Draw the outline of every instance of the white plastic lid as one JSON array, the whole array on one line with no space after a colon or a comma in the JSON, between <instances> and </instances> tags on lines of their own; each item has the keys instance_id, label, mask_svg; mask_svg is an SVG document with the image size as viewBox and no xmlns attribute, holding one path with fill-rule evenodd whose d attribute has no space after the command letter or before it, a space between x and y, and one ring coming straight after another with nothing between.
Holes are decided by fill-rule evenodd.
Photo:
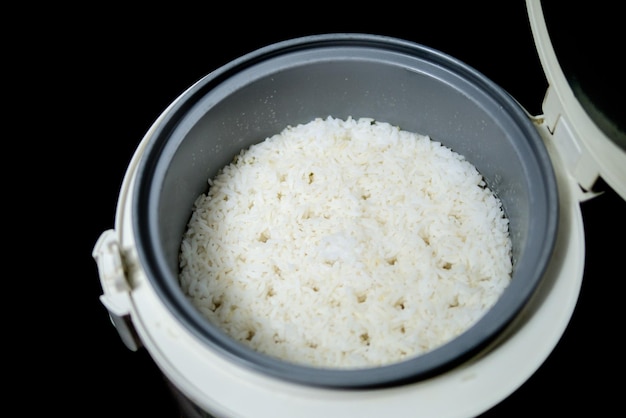
<instances>
[{"instance_id":1,"label":"white plastic lid","mask_svg":"<svg viewBox=\"0 0 626 418\"><path fill-rule=\"evenodd\" d=\"M542 108L545 122L553 137L554 142L569 174L573 176L583 189L591 190L599 176L622 197L626 200L626 146L624 142L624 133L617 126L611 126L611 121L603 115L594 111L590 103L581 104L581 92L575 93L558 60L548 29L540 0L527 0L526 3L531 26L536 46L549 86ZM597 123L600 117L609 122L600 128ZM598 70L598 77L607 77L606 73ZM592 62L584 65L596 65L600 68L601 63ZM581 24L580 31L589 31ZM586 48L583 44L579 48ZM587 32L585 36L591 35Z\"/></svg>"}]
</instances>

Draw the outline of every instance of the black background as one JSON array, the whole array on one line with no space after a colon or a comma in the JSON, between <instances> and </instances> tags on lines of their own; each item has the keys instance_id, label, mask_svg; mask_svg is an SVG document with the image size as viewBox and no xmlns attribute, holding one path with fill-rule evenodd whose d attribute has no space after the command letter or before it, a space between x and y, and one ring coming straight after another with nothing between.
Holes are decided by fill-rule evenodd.
<instances>
[{"instance_id":1,"label":"black background","mask_svg":"<svg viewBox=\"0 0 626 418\"><path fill-rule=\"evenodd\" d=\"M41 394L55 394L41 404L20 403L26 411L41 406L47 411L67 416L162 417L180 416L159 370L145 350L131 352L121 342L99 298L101 291L96 265L90 252L102 231L112 228L120 185L130 159L142 137L166 106L195 81L227 62L258 47L297 36L334 32L361 32L394 36L436 48L476 68L515 97L532 114L541 114L541 103L547 85L536 53L523 1L481 5L475 2L406 6L390 3L371 5L306 4L250 6L238 3L198 7L166 5L148 11L103 5L75 11L77 17L52 23L52 27L38 34L37 41L56 59L34 56L45 76L32 77L52 89L31 102L32 107L54 114L44 130L36 131L26 123L20 128L40 138L38 149L46 164L36 172L47 207L55 208L44 214L46 236L56 237L44 252L53 260L38 277L42 283L53 284L45 298L54 305L37 308L46 311L45 327L37 328L35 347L45 365L30 368L20 378L19 392ZM489 417L569 415L591 407L595 416L609 415L615 407L621 407L619 385L624 366L623 351L617 341L623 329L622 295L624 244L625 204L609 187L600 186L606 193L581 205L585 222L587 257L582 290L574 315L560 342L542 367L512 395L483 415Z\"/></svg>"}]
</instances>

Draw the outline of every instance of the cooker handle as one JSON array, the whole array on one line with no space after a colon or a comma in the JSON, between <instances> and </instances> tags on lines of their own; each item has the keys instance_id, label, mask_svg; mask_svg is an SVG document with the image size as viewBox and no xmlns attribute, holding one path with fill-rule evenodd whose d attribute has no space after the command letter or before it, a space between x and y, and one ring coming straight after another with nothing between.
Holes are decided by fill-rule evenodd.
<instances>
[{"instance_id":1,"label":"cooker handle","mask_svg":"<svg viewBox=\"0 0 626 418\"><path fill-rule=\"evenodd\" d=\"M97 264L103 293L100 297L100 301L108 310L110 319L117 330L123 342L130 350L135 351L142 345L130 318L131 305L130 288L126 277L119 244L114 230L106 230L101 234L94 247L92 255Z\"/></svg>"}]
</instances>

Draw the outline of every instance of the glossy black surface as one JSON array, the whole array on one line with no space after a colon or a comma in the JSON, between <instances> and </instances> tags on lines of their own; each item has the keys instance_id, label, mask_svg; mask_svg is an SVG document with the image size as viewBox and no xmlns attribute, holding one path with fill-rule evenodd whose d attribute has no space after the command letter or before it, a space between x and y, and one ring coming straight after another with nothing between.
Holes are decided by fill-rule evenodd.
<instances>
[{"instance_id":1,"label":"glossy black surface","mask_svg":"<svg viewBox=\"0 0 626 418\"><path fill-rule=\"evenodd\" d=\"M590 6L589 4L572 2L565 7L557 2L543 1L542 5L548 31L562 70L574 94L594 123L617 145L626 151L626 124L623 100L626 93L626 84L622 61L625 37L623 29L623 13L619 13L616 2L601 1Z\"/></svg>"}]
</instances>

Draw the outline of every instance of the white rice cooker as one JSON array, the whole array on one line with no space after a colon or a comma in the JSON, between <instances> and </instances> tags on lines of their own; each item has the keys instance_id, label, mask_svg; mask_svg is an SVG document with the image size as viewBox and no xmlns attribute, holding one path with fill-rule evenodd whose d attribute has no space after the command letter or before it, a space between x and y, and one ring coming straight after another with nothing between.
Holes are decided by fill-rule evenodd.
<instances>
[{"instance_id":1,"label":"white rice cooker","mask_svg":"<svg viewBox=\"0 0 626 418\"><path fill-rule=\"evenodd\" d=\"M559 215L558 233L550 261L535 292L525 304L524 308L490 344L455 366L408 383L345 390L321 385L295 384L236 361L207 344L185 325L164 301L150 279L137 250L137 234L134 226L133 197L136 192L137 173L145 153L163 123L185 94L167 108L143 138L130 163L120 192L114 229L104 231L94 247L93 254L98 266L103 293L101 299L123 341L130 350L145 348L168 380L183 410L188 416L243 417L377 417L389 415L451 417L475 416L493 407L521 386L540 366L556 346L571 318L582 283L585 253L583 222L579 203L594 197L593 185L600 178L626 199L626 147L607 135L588 114L571 87L559 64L548 33L540 1L528 0L527 7L539 55L549 83L541 116L528 116L544 143L553 166L558 187ZM441 394L454 393L454 403Z\"/></svg>"}]
</instances>

